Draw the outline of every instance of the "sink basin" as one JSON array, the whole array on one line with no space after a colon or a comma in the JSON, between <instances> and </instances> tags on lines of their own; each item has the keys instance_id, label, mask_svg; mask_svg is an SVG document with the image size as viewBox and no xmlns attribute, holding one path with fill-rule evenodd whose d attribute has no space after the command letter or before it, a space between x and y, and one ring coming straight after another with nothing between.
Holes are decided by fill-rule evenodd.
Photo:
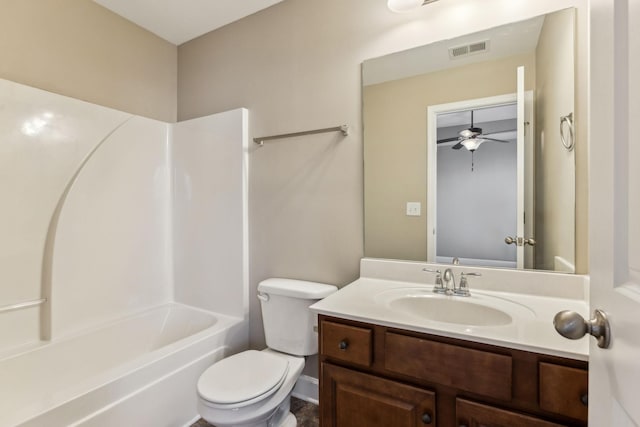
<instances>
[{"instance_id":1,"label":"sink basin","mask_svg":"<svg viewBox=\"0 0 640 427\"><path fill-rule=\"evenodd\" d=\"M389 309L427 320L436 322L481 327L492 327L509 325L514 322L514 318L533 317L533 312L526 307L502 298L483 295L476 293L470 297L448 296L434 293L430 290L409 288L407 289L394 289L381 292L375 296L375 301L385 306Z\"/></svg>"},{"instance_id":2,"label":"sink basin","mask_svg":"<svg viewBox=\"0 0 640 427\"><path fill-rule=\"evenodd\" d=\"M434 321L467 325L480 326L497 326L510 324L513 320L511 316L503 311L483 305L474 303L459 299L447 299L422 296L417 297L411 296L412 297L399 298L390 302L389 306L393 309L398 309L410 314L426 318Z\"/></svg>"}]
</instances>

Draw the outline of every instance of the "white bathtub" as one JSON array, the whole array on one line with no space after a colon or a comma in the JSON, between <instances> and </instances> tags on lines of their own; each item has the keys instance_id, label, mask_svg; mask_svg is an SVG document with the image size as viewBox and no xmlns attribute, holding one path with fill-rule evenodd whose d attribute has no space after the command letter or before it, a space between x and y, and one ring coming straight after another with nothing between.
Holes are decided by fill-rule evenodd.
<instances>
[{"instance_id":1,"label":"white bathtub","mask_svg":"<svg viewBox=\"0 0 640 427\"><path fill-rule=\"evenodd\" d=\"M197 417L195 384L199 375L212 363L227 355L244 349L247 344L247 326L243 319L220 315L178 304L167 304L74 336L42 344L36 348L0 360L0 426L126 426L177 427L187 425Z\"/></svg>"}]
</instances>

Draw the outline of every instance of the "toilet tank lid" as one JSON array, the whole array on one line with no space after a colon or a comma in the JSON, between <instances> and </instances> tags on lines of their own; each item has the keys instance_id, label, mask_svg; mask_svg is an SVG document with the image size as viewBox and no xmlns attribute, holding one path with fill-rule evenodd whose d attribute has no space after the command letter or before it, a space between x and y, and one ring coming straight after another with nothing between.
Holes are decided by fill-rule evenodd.
<instances>
[{"instance_id":1,"label":"toilet tank lid","mask_svg":"<svg viewBox=\"0 0 640 427\"><path fill-rule=\"evenodd\" d=\"M300 280L280 278L269 278L259 283L257 291L269 294L284 296L303 299L321 299L337 291L337 286L321 283Z\"/></svg>"}]
</instances>

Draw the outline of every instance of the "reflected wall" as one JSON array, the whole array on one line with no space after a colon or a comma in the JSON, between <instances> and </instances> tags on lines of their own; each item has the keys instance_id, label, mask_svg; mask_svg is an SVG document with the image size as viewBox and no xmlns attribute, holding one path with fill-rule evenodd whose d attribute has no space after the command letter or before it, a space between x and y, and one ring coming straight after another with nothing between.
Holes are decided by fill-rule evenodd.
<instances>
[{"instance_id":1,"label":"reflected wall","mask_svg":"<svg viewBox=\"0 0 640 427\"><path fill-rule=\"evenodd\" d=\"M439 223L436 216L447 219L462 212L469 213L463 220L481 228L485 226L473 215L474 207L467 201L479 194L485 194L487 199L495 189L470 186L471 195L446 204L452 209L446 212L439 203L436 209L431 209L428 194L428 180L437 177L428 171L428 123L426 111L431 107L458 102L471 103L481 98L515 95L517 67L525 68L525 114L518 120L524 124L525 136L524 190L525 212L517 220L524 222L525 232L521 237L514 231L493 236L491 240L502 244L510 236L536 240L533 245L524 245L525 268L570 272L576 272L576 244L583 250L586 233L578 233L580 241L576 238L576 224L583 230L583 213L576 214L576 170L585 170L585 162L576 168L576 150L564 148L560 140L560 118L569 114L579 118L581 104L575 101L575 87L581 78L575 67L575 9L566 9L539 17L365 61L363 65L364 179L364 250L367 257L430 261L429 248L435 240L440 248L443 243L435 237L436 226L429 230L428 222ZM460 60L451 55L452 47L485 38L489 49ZM484 244L470 235L455 241L459 248L448 251L462 258ZM407 203L420 203L422 210L417 216L407 214ZM586 140L579 141L580 132L576 129L574 133L582 153L586 152ZM500 265L504 260L487 259L488 265ZM581 183L579 197L582 201L587 188ZM472 177L460 178L460 184L465 186ZM486 142L476 153L488 150ZM438 194L438 203L449 195ZM428 71L418 73L421 66Z\"/></svg>"},{"instance_id":2,"label":"reflected wall","mask_svg":"<svg viewBox=\"0 0 640 427\"><path fill-rule=\"evenodd\" d=\"M527 54L417 76L364 87L363 92L364 149L365 255L369 257L425 261L427 257L427 222L425 214L427 191L427 106L513 93L516 86L516 70L519 65L524 65L529 69L534 70L535 58L532 52ZM407 217L405 206L407 201L416 201L422 203L423 213L420 217ZM528 73L525 85L526 90L532 90L535 84L535 73Z\"/></svg>"}]
</instances>

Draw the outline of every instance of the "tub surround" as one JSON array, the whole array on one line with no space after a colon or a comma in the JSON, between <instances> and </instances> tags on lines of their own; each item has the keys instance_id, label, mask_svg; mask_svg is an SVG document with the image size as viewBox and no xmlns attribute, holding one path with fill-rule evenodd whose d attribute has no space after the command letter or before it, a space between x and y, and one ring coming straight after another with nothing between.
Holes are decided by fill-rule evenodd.
<instances>
[{"instance_id":1,"label":"tub surround","mask_svg":"<svg viewBox=\"0 0 640 427\"><path fill-rule=\"evenodd\" d=\"M7 203L4 210L0 306L45 298L45 306L0 313L1 354L46 339L57 339L147 308L173 301L182 302L228 315L244 317L248 309L247 192L248 110L240 109L175 124L144 118L0 79L1 108L0 127L3 172L8 177L0 187L0 193Z\"/></svg>"},{"instance_id":2,"label":"tub surround","mask_svg":"<svg viewBox=\"0 0 640 427\"><path fill-rule=\"evenodd\" d=\"M172 139L170 156L172 173L171 191L173 275L175 281L174 296L177 301L227 315L245 317L249 306L248 277L248 216L247 209L248 175L248 111L244 108L181 122L172 126Z\"/></svg>"},{"instance_id":3,"label":"tub surround","mask_svg":"<svg viewBox=\"0 0 640 427\"><path fill-rule=\"evenodd\" d=\"M4 182L0 189L4 201L0 306L43 299L44 305L0 313L0 370L7 369L0 391L4 405L0 425L167 425L184 425L197 417L195 387L198 376L214 361L248 347L247 152L247 109L238 109L176 124L171 124L129 114L0 79L0 127ZM129 324L131 316L140 321Z\"/></svg>"},{"instance_id":4,"label":"tub surround","mask_svg":"<svg viewBox=\"0 0 640 427\"><path fill-rule=\"evenodd\" d=\"M573 341L566 340L554 330L552 322L555 314L563 310L574 310L589 319L587 292L588 280L586 276L454 266L450 266L457 278L460 272L478 272L482 277L469 277L471 298L455 296L443 298L472 303L481 298L497 301L495 308L503 308L515 319L512 323L496 326L472 326L434 321L400 310L391 308L384 300L384 293L405 291L414 296L424 293L430 296L436 274L424 272L423 268L443 270L449 266L390 260L363 259L361 263L362 277L311 307L315 312L325 315L447 337L462 339L521 350L580 360L588 360L588 337ZM504 307L500 307L500 299L508 301ZM510 309L514 305L520 309Z\"/></svg>"}]
</instances>

